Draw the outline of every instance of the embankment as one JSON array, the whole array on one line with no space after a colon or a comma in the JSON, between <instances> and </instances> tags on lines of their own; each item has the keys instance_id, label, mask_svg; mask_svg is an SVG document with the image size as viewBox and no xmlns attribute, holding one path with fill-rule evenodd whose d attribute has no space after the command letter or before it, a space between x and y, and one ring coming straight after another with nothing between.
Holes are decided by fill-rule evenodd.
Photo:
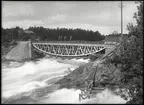
<instances>
[{"instance_id":1,"label":"embankment","mask_svg":"<svg viewBox=\"0 0 144 105\"><path fill-rule=\"evenodd\" d=\"M29 47L29 42L19 42L19 44L12 49L10 49L12 50L5 55L5 59L10 60L17 60L18 61L26 59L30 59L31 58L31 54L29 53L31 49L29 48L30 46Z\"/></svg>"},{"instance_id":2,"label":"embankment","mask_svg":"<svg viewBox=\"0 0 144 105\"><path fill-rule=\"evenodd\" d=\"M100 64L100 60L96 60L98 61L91 62L81 66L62 79L55 83L60 84L61 88L81 88L85 87L85 81L91 81L89 80L95 81L97 85L103 85L103 86L107 84L107 86L110 85L115 85L116 82L119 81L120 77L120 68L116 67L114 66L116 65L110 64L106 64L102 62Z\"/></svg>"}]
</instances>

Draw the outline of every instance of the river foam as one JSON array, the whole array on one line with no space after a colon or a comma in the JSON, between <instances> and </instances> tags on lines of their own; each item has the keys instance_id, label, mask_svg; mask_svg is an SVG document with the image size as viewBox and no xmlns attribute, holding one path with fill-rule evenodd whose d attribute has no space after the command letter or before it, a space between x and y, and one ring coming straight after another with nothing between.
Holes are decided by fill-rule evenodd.
<instances>
[{"instance_id":1,"label":"river foam","mask_svg":"<svg viewBox=\"0 0 144 105\"><path fill-rule=\"evenodd\" d=\"M64 72L69 68L73 71L76 68L81 64L83 64L89 62L89 60L79 59L75 59L67 60L69 59L64 60L61 62L58 60L54 58L46 58L36 61L31 61L23 63L13 62L6 64L2 67L2 98L7 100L5 100L5 102L9 102L9 100L12 100L12 103L38 103L42 104L51 103L69 103L73 104L78 103L76 104L89 103L118 103L122 104L127 102L122 98L121 97L114 94L109 90L107 89L103 91L104 92L98 94L93 98L88 99L80 101L79 102L79 98L80 90L63 88L58 90L53 88L54 84L53 83L64 76L68 74L68 72ZM53 90L54 92L51 91Z\"/></svg>"},{"instance_id":2,"label":"river foam","mask_svg":"<svg viewBox=\"0 0 144 105\"><path fill-rule=\"evenodd\" d=\"M34 61L36 62L30 61L31 62L26 62L23 64L24 65L18 66L19 63L13 62L9 63L8 68L6 68L6 64L4 68L2 68L2 97L9 97L16 94L32 90L36 88L43 87L48 85L48 81L51 79L57 78L58 77L62 77L68 73L65 73L65 72L69 67L72 71L73 70L79 65L75 65L60 63L56 61L58 60L54 59L41 59L38 61ZM15 65L16 63L17 67Z\"/></svg>"},{"instance_id":3,"label":"river foam","mask_svg":"<svg viewBox=\"0 0 144 105\"><path fill-rule=\"evenodd\" d=\"M40 103L57 103L72 104L125 104L126 102L126 100L125 100L119 96L114 94L113 93L113 92L107 89L106 89L102 92L97 94L92 98L79 101L79 98L80 90L72 89L68 89L64 88L59 90L58 90L52 93L47 95L44 99L40 100Z\"/></svg>"}]
</instances>

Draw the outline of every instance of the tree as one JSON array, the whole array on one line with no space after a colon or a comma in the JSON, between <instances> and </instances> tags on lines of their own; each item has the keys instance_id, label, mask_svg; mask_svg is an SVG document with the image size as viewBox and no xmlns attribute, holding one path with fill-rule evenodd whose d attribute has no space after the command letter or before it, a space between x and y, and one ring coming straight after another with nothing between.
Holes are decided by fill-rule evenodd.
<instances>
[{"instance_id":1,"label":"tree","mask_svg":"<svg viewBox=\"0 0 144 105\"><path fill-rule=\"evenodd\" d=\"M134 14L134 18L136 19L137 23L135 26L131 23L128 24L127 28L129 31L129 37L127 38L123 37L123 39L116 51L120 51L113 59L116 63L116 59L123 65L122 70L121 69L123 75L121 80L120 82L120 86L124 88L124 87L130 91L128 92L132 99L126 103L131 104L142 104L143 96L143 60L143 1L140 1L136 3L138 3L141 4L137 7L138 11L138 12Z\"/></svg>"},{"instance_id":2,"label":"tree","mask_svg":"<svg viewBox=\"0 0 144 105\"><path fill-rule=\"evenodd\" d=\"M70 40L72 40L72 36L68 36L70 37Z\"/></svg>"},{"instance_id":3,"label":"tree","mask_svg":"<svg viewBox=\"0 0 144 105\"><path fill-rule=\"evenodd\" d=\"M112 35L118 35L119 34L118 31L114 31L113 30Z\"/></svg>"}]
</instances>

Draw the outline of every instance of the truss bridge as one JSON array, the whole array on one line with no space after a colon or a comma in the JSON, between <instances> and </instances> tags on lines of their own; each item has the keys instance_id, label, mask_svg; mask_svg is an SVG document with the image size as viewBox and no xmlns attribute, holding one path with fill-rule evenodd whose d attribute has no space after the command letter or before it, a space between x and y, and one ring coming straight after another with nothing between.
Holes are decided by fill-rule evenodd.
<instances>
[{"instance_id":1,"label":"truss bridge","mask_svg":"<svg viewBox=\"0 0 144 105\"><path fill-rule=\"evenodd\" d=\"M93 43L87 42L83 43L71 42L65 42L55 41L57 42L52 41L49 41L45 42L33 42L31 43L33 47L34 48L40 52L50 55L58 56L62 56L67 57L67 56L76 57L91 55L99 52L103 50L109 49L115 46L116 45L110 45L98 42L96 43L97 42Z\"/></svg>"}]
</instances>

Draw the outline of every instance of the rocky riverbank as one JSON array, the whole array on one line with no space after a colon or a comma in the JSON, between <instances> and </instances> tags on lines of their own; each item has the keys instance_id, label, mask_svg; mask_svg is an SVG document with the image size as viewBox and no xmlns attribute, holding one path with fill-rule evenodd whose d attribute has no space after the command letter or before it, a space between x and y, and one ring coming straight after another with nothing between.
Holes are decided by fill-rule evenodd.
<instances>
[{"instance_id":1,"label":"rocky riverbank","mask_svg":"<svg viewBox=\"0 0 144 105\"><path fill-rule=\"evenodd\" d=\"M124 98L124 99L128 101L131 98L127 89L122 86L121 85L121 81L123 78L122 68L122 64L114 62L110 62L112 61L109 59L113 59L116 52L118 54L117 50L114 48L112 49L104 55L99 58L84 65L79 66L79 67L63 78L55 83L60 85L60 88L73 88L78 89L85 88L91 82L98 87L103 87L107 89L112 91L115 95L119 95Z\"/></svg>"},{"instance_id":2,"label":"rocky riverbank","mask_svg":"<svg viewBox=\"0 0 144 105\"><path fill-rule=\"evenodd\" d=\"M96 83L97 85L98 86L106 87L110 89L115 89L116 85L116 83L118 83L121 78L121 74L120 70L121 68L118 64L116 67L116 65L109 62L106 62L105 59L103 61L102 58L101 58L99 59L98 59L94 61L92 61L84 65L82 65L63 78L56 82L56 84L60 84L60 88L74 88L78 89L83 88L87 85L85 84L86 80L87 82L91 81L95 81L95 85Z\"/></svg>"}]
</instances>

